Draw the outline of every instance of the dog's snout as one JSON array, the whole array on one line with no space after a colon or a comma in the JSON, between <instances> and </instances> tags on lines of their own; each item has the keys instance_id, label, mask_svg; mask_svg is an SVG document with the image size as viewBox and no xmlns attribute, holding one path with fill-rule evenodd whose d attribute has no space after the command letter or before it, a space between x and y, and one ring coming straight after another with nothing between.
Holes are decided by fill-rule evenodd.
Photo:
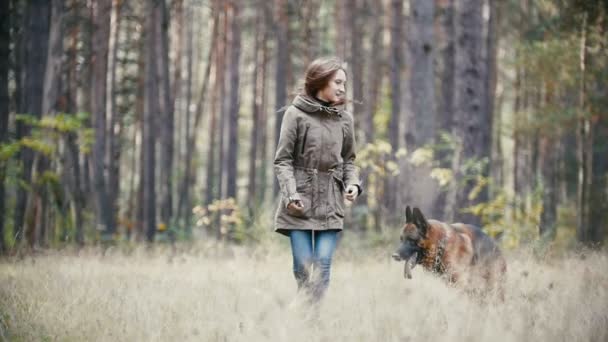
<instances>
[{"instance_id":1,"label":"dog's snout","mask_svg":"<svg viewBox=\"0 0 608 342\"><path fill-rule=\"evenodd\" d=\"M401 257L400 257L399 253L396 252L392 254L392 258L397 261L401 261Z\"/></svg>"}]
</instances>

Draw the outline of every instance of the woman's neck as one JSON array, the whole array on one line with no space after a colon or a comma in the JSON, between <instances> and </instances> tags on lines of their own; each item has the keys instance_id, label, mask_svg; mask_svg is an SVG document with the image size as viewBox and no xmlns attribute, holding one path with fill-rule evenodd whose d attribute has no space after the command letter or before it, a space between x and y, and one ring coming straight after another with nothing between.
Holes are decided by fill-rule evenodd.
<instances>
[{"instance_id":1,"label":"woman's neck","mask_svg":"<svg viewBox=\"0 0 608 342\"><path fill-rule=\"evenodd\" d=\"M323 105L327 107L331 106L332 104L331 102L326 100L321 96L318 95L314 97L314 99Z\"/></svg>"}]
</instances>

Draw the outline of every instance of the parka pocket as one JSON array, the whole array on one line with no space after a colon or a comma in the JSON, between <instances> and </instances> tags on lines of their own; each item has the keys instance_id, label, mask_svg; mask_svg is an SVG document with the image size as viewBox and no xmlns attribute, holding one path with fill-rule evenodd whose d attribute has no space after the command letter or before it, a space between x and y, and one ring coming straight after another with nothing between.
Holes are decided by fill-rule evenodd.
<instances>
[{"instance_id":1,"label":"parka pocket","mask_svg":"<svg viewBox=\"0 0 608 342\"><path fill-rule=\"evenodd\" d=\"M296 191L300 196L302 203L304 207L302 210L298 209L293 209L287 208L286 212L290 215L295 217L307 219L311 217L312 209L313 183L313 176L304 169L296 168L294 170L294 176L296 183Z\"/></svg>"},{"instance_id":2,"label":"parka pocket","mask_svg":"<svg viewBox=\"0 0 608 342\"><path fill-rule=\"evenodd\" d=\"M310 128L310 123L306 123L306 125L304 133L302 140L301 148L301 152L299 152L303 155L305 153L306 143L308 137L308 133Z\"/></svg>"},{"instance_id":3,"label":"parka pocket","mask_svg":"<svg viewBox=\"0 0 608 342\"><path fill-rule=\"evenodd\" d=\"M342 178L336 173L334 173L332 178L334 180L330 182L331 186L330 187L334 197L332 206L336 215L340 218L344 218L344 197L343 197L345 186Z\"/></svg>"}]
</instances>

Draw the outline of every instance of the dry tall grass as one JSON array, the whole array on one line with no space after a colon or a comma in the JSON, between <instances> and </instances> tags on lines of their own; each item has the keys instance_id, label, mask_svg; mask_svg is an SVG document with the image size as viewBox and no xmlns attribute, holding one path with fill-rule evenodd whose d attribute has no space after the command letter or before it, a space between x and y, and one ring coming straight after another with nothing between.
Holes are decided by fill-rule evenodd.
<instances>
[{"instance_id":1,"label":"dry tall grass","mask_svg":"<svg viewBox=\"0 0 608 342\"><path fill-rule=\"evenodd\" d=\"M0 263L0 339L25 341L347 341L608 341L608 256L599 253L541 261L525 253L510 256L505 302L482 302L463 294L460 289L449 287L442 281L418 268L413 271L414 278L406 281L402 275L402 264L391 261L386 253L357 254L347 249L337 251L330 288L317 319L302 301L295 297L295 282L292 277L289 252L284 243L275 248L241 249L193 249L169 258L169 253L158 251L151 253L139 249L128 256L118 251L110 252L104 256L92 250L79 253L57 253Z\"/></svg>"}]
</instances>

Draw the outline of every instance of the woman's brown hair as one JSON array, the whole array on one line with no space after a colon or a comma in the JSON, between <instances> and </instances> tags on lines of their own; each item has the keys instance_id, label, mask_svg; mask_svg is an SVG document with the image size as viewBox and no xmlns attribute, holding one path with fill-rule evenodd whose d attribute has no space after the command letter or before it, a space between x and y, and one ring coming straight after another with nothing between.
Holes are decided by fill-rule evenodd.
<instances>
[{"instance_id":1,"label":"woman's brown hair","mask_svg":"<svg viewBox=\"0 0 608 342\"><path fill-rule=\"evenodd\" d=\"M336 57L322 57L314 60L306 69L304 87L307 95L314 98L319 91L329 84L329 82L338 70L342 70L346 73L343 61ZM339 105L344 103L344 99L339 103L333 105Z\"/></svg>"}]
</instances>

